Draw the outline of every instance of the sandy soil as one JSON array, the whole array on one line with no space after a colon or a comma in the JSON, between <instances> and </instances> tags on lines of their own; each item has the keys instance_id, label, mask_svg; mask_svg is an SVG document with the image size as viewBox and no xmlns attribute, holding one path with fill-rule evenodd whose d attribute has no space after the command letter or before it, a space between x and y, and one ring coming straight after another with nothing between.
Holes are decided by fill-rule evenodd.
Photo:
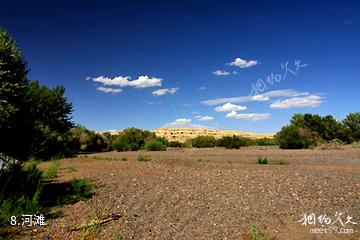
<instances>
[{"instance_id":1,"label":"sandy soil","mask_svg":"<svg viewBox=\"0 0 360 240\"><path fill-rule=\"evenodd\" d=\"M94 186L94 196L87 200L55 209L63 214L59 217L47 220L47 227L38 227L36 231L28 229L24 232L25 238L47 236L51 239L114 239L117 232L126 239L248 239L248 230L251 225L268 236L272 235L276 239L360 239L360 149L347 148L343 150L281 150L275 147L249 147L238 150L212 149L171 149L165 152L148 152L144 151L119 153L113 152L80 156L76 158L61 160L61 169L55 181L65 182L75 178L88 178ZM298 221L306 214L315 213L317 217L324 213L334 221L336 212L343 212L342 219L344 224L348 216L352 216L357 225L347 223L344 228L353 228L353 234L328 233L324 234L309 234L310 228L322 227L317 218L316 226L303 226ZM96 219L95 212L102 212L102 220L115 215L120 218L103 223L97 231L72 230ZM255 160L259 157L266 157L274 164L260 165ZM151 161L145 162L136 161L139 155L150 157ZM285 161L288 165L278 165L279 160ZM69 171L69 167L75 168L76 172ZM341 226L338 222L333 225L322 226ZM40 167L47 167L48 162ZM128 161L123 161L124 156Z\"/></svg>"}]
</instances>

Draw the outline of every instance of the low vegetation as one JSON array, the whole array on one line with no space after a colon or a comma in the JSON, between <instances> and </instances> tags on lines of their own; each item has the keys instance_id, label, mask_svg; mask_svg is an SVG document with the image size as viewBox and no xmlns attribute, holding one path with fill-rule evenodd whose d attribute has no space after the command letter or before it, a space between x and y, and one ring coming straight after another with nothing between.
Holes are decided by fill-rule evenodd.
<instances>
[{"instance_id":1,"label":"low vegetation","mask_svg":"<svg viewBox=\"0 0 360 240\"><path fill-rule=\"evenodd\" d=\"M243 239L254 240L273 240L276 238L270 235L265 234L256 229L254 226L250 226L249 229L248 236L247 236Z\"/></svg>"},{"instance_id":2,"label":"low vegetation","mask_svg":"<svg viewBox=\"0 0 360 240\"><path fill-rule=\"evenodd\" d=\"M92 187L90 183L87 179L78 179L74 178L74 179L70 181L70 187L71 191L68 191L68 192L62 199L64 203L69 204L75 203L79 201L83 201L92 196Z\"/></svg>"},{"instance_id":3,"label":"low vegetation","mask_svg":"<svg viewBox=\"0 0 360 240\"><path fill-rule=\"evenodd\" d=\"M166 139L159 137L155 137L151 139L145 141L144 149L150 151L165 151L167 148L167 143Z\"/></svg>"},{"instance_id":4,"label":"low vegetation","mask_svg":"<svg viewBox=\"0 0 360 240\"><path fill-rule=\"evenodd\" d=\"M45 179L51 179L55 177L59 169L60 164L59 161L53 161L51 167L46 169L42 172L42 178Z\"/></svg>"},{"instance_id":5,"label":"low vegetation","mask_svg":"<svg viewBox=\"0 0 360 240\"><path fill-rule=\"evenodd\" d=\"M212 136L199 136L192 139L191 138L191 143L193 147L198 148L204 148L215 147L217 142L215 138Z\"/></svg>"},{"instance_id":6,"label":"low vegetation","mask_svg":"<svg viewBox=\"0 0 360 240\"><path fill-rule=\"evenodd\" d=\"M151 158L147 156L140 155L137 157L137 161L144 162L152 161L151 160Z\"/></svg>"},{"instance_id":7,"label":"low vegetation","mask_svg":"<svg viewBox=\"0 0 360 240\"><path fill-rule=\"evenodd\" d=\"M259 164L263 165L268 164L268 159L266 158L258 157L257 162Z\"/></svg>"}]
</instances>

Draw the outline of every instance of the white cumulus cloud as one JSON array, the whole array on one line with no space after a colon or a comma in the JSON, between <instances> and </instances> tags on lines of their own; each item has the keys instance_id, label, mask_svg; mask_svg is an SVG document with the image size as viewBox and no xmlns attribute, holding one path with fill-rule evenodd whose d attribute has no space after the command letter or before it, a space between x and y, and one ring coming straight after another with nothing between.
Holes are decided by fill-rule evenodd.
<instances>
[{"instance_id":1,"label":"white cumulus cloud","mask_svg":"<svg viewBox=\"0 0 360 240\"><path fill-rule=\"evenodd\" d=\"M275 109L288 109L292 108L311 107L318 107L323 101L322 102L322 97L315 95L307 95L309 96L298 97L294 97L282 100L278 100L272 103L271 102L270 108Z\"/></svg>"},{"instance_id":2,"label":"white cumulus cloud","mask_svg":"<svg viewBox=\"0 0 360 240\"><path fill-rule=\"evenodd\" d=\"M196 116L196 118L200 121L210 121L214 119L214 117L213 116L209 116L205 115L206 116L200 115Z\"/></svg>"},{"instance_id":3,"label":"white cumulus cloud","mask_svg":"<svg viewBox=\"0 0 360 240\"><path fill-rule=\"evenodd\" d=\"M219 76L225 76L230 75L230 72L228 72L224 70L217 70L213 72L214 75Z\"/></svg>"},{"instance_id":4,"label":"white cumulus cloud","mask_svg":"<svg viewBox=\"0 0 360 240\"><path fill-rule=\"evenodd\" d=\"M138 88L143 88L150 87L161 86L162 78L150 77L146 75L144 76L139 76L137 79L133 80L129 80L132 79L128 76L124 77L123 76L119 76L112 78L107 77L103 76L95 77L88 77L85 79L90 80L108 86L128 87L127 86Z\"/></svg>"},{"instance_id":5,"label":"white cumulus cloud","mask_svg":"<svg viewBox=\"0 0 360 240\"><path fill-rule=\"evenodd\" d=\"M217 112L223 112L240 111L245 110L248 108L245 106L237 105L230 103L225 103L224 105L216 107L215 110Z\"/></svg>"},{"instance_id":6,"label":"white cumulus cloud","mask_svg":"<svg viewBox=\"0 0 360 240\"><path fill-rule=\"evenodd\" d=\"M240 119L247 120L256 121L260 120L264 120L270 118L270 113L264 113L258 114L260 113L254 113L240 114L235 111L232 111L226 115L226 118Z\"/></svg>"},{"instance_id":7,"label":"white cumulus cloud","mask_svg":"<svg viewBox=\"0 0 360 240\"><path fill-rule=\"evenodd\" d=\"M136 88L144 88L148 87L161 86L161 82L162 80L161 78L157 78L153 77L152 78L145 75L146 76L139 76L139 78L135 80L129 82L129 86L132 86Z\"/></svg>"},{"instance_id":8,"label":"white cumulus cloud","mask_svg":"<svg viewBox=\"0 0 360 240\"><path fill-rule=\"evenodd\" d=\"M232 62L228 64L231 66L236 66L242 68L246 68L254 66L259 64L260 63L256 60L251 60L249 61L242 59L238 57L239 58L237 58Z\"/></svg>"},{"instance_id":9,"label":"white cumulus cloud","mask_svg":"<svg viewBox=\"0 0 360 240\"><path fill-rule=\"evenodd\" d=\"M179 88L173 88L167 89L169 88L166 88L162 89L158 89L152 92L153 95L159 96L167 94L171 94L171 95L175 93L178 89Z\"/></svg>"},{"instance_id":10,"label":"white cumulus cloud","mask_svg":"<svg viewBox=\"0 0 360 240\"><path fill-rule=\"evenodd\" d=\"M97 90L102 92L109 93L118 93L122 91L122 89L113 88L105 87L97 87Z\"/></svg>"}]
</instances>

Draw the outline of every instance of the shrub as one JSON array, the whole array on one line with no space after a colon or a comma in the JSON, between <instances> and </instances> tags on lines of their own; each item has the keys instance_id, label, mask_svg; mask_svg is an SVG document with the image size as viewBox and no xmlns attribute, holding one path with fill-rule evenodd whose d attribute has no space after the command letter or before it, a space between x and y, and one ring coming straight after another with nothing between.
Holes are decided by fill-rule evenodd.
<instances>
[{"instance_id":1,"label":"shrub","mask_svg":"<svg viewBox=\"0 0 360 240\"><path fill-rule=\"evenodd\" d=\"M340 150L344 149L345 144L340 140L338 139L333 139L333 140L320 144L318 147L323 150L330 150L328 149Z\"/></svg>"},{"instance_id":2,"label":"shrub","mask_svg":"<svg viewBox=\"0 0 360 240\"><path fill-rule=\"evenodd\" d=\"M165 151L166 149L166 145L160 141L156 139L152 139L148 141L147 142L144 147L146 150L151 151Z\"/></svg>"},{"instance_id":3,"label":"shrub","mask_svg":"<svg viewBox=\"0 0 360 240\"><path fill-rule=\"evenodd\" d=\"M110 143L111 136L106 135L102 135L93 131L89 130L82 126L76 126L70 130L70 132L75 139L77 139L79 145L77 149L83 152L98 152L106 150L108 150L111 148Z\"/></svg>"},{"instance_id":4,"label":"shrub","mask_svg":"<svg viewBox=\"0 0 360 240\"><path fill-rule=\"evenodd\" d=\"M258 146L273 146L277 144L275 142L274 139L268 138L259 138L261 139L257 139L253 140L253 143Z\"/></svg>"},{"instance_id":5,"label":"shrub","mask_svg":"<svg viewBox=\"0 0 360 240\"><path fill-rule=\"evenodd\" d=\"M287 126L285 126L277 133L275 138L281 149L295 149L308 148L313 145L316 144L316 138L313 133L306 129L291 125Z\"/></svg>"},{"instance_id":6,"label":"shrub","mask_svg":"<svg viewBox=\"0 0 360 240\"><path fill-rule=\"evenodd\" d=\"M356 149L360 149L360 141L352 143L352 147Z\"/></svg>"},{"instance_id":7,"label":"shrub","mask_svg":"<svg viewBox=\"0 0 360 240\"><path fill-rule=\"evenodd\" d=\"M8 222L11 216L19 216L22 214L35 214L42 210L39 200L42 191L41 178L41 173L36 167L37 164L35 162L31 162L22 167L18 165L14 166L10 169L0 175L0 191L4 191L0 195L0 225Z\"/></svg>"},{"instance_id":8,"label":"shrub","mask_svg":"<svg viewBox=\"0 0 360 240\"><path fill-rule=\"evenodd\" d=\"M151 160L151 158L147 156L145 156L139 155L137 158L138 161L143 162L147 162Z\"/></svg>"},{"instance_id":9,"label":"shrub","mask_svg":"<svg viewBox=\"0 0 360 240\"><path fill-rule=\"evenodd\" d=\"M112 149L119 151L117 152L128 151L135 151L135 147L133 148L130 143L127 142L124 137L118 135L112 143ZM137 148L136 146L136 150L138 150Z\"/></svg>"},{"instance_id":10,"label":"shrub","mask_svg":"<svg viewBox=\"0 0 360 240\"><path fill-rule=\"evenodd\" d=\"M243 142L242 141L240 137L233 135L235 136L229 137L231 136L225 136L221 138L217 141L217 146L225 147L227 149L239 149Z\"/></svg>"},{"instance_id":11,"label":"shrub","mask_svg":"<svg viewBox=\"0 0 360 240\"><path fill-rule=\"evenodd\" d=\"M179 148L183 147L183 144L181 142L177 141L169 141L167 145L168 147L172 147Z\"/></svg>"},{"instance_id":12,"label":"shrub","mask_svg":"<svg viewBox=\"0 0 360 240\"><path fill-rule=\"evenodd\" d=\"M267 164L268 164L268 160L265 156L265 158L258 157L257 159L257 163L262 165Z\"/></svg>"},{"instance_id":13,"label":"shrub","mask_svg":"<svg viewBox=\"0 0 360 240\"><path fill-rule=\"evenodd\" d=\"M59 169L60 163L58 161L54 161L53 160L52 165L50 168L46 169L42 172L42 178L46 179L50 179L55 177Z\"/></svg>"},{"instance_id":14,"label":"shrub","mask_svg":"<svg viewBox=\"0 0 360 240\"><path fill-rule=\"evenodd\" d=\"M239 138L240 146L250 146L254 144L253 140L249 138L243 137L240 136Z\"/></svg>"},{"instance_id":15,"label":"shrub","mask_svg":"<svg viewBox=\"0 0 360 240\"><path fill-rule=\"evenodd\" d=\"M202 148L215 147L216 145L216 139L212 136L198 136L192 139L191 140L192 146L196 148Z\"/></svg>"},{"instance_id":16,"label":"shrub","mask_svg":"<svg viewBox=\"0 0 360 240\"><path fill-rule=\"evenodd\" d=\"M256 240L272 240L277 239L274 236L265 234L259 231L254 227L256 226L251 225L249 228L248 236L247 236L243 239Z\"/></svg>"},{"instance_id":17,"label":"shrub","mask_svg":"<svg viewBox=\"0 0 360 240\"><path fill-rule=\"evenodd\" d=\"M145 130L145 131L135 128L128 128L123 131L117 136L115 138L112 144L112 148L115 150L120 151L136 151L140 149L144 148L145 142L155 138L159 140L160 142L164 141L165 146L166 144L166 140L158 138L156 138L155 134L149 131Z\"/></svg>"},{"instance_id":18,"label":"shrub","mask_svg":"<svg viewBox=\"0 0 360 240\"><path fill-rule=\"evenodd\" d=\"M74 179L70 181L70 188L65 196L62 196L62 202L69 204L75 203L79 201L83 201L92 196L92 187L88 180L84 179L78 179L74 178Z\"/></svg>"}]
</instances>

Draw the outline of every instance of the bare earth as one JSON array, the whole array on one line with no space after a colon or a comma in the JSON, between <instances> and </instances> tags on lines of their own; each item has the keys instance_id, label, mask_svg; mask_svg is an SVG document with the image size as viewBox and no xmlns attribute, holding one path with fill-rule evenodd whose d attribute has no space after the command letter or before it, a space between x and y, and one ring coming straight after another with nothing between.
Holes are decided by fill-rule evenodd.
<instances>
[{"instance_id":1,"label":"bare earth","mask_svg":"<svg viewBox=\"0 0 360 240\"><path fill-rule=\"evenodd\" d=\"M144 151L119 153L115 152L87 155L61 161L61 168L56 181L68 181L74 178L89 178L94 185L94 196L88 200L59 208L63 215L53 219L47 219L47 227L38 227L36 232L27 230L27 236L48 236L52 239L114 239L115 233L120 233L126 239L246 239L249 226L253 225L268 236L275 236L275 239L360 239L360 150L348 147L343 150L281 150L275 147L249 147L238 150L212 149L171 149L165 152L148 152ZM344 228L353 228L354 234L329 233L325 234L310 234L308 229L322 226L317 221L315 227L303 226L298 222L304 215L314 213L318 216L325 214L334 220L336 211L343 213L342 219L345 224L347 216L352 216L357 225L347 224ZM82 230L70 231L94 220L94 212L103 210L104 215L116 214L120 217L101 225L100 231L87 233ZM270 160L286 160L289 165L259 165L256 161L257 157L266 157ZM149 162L136 161L138 154L152 158ZM68 167L74 167L77 172L69 172ZM124 156L128 161L121 161ZM335 225L341 227L338 221Z\"/></svg>"}]
</instances>

